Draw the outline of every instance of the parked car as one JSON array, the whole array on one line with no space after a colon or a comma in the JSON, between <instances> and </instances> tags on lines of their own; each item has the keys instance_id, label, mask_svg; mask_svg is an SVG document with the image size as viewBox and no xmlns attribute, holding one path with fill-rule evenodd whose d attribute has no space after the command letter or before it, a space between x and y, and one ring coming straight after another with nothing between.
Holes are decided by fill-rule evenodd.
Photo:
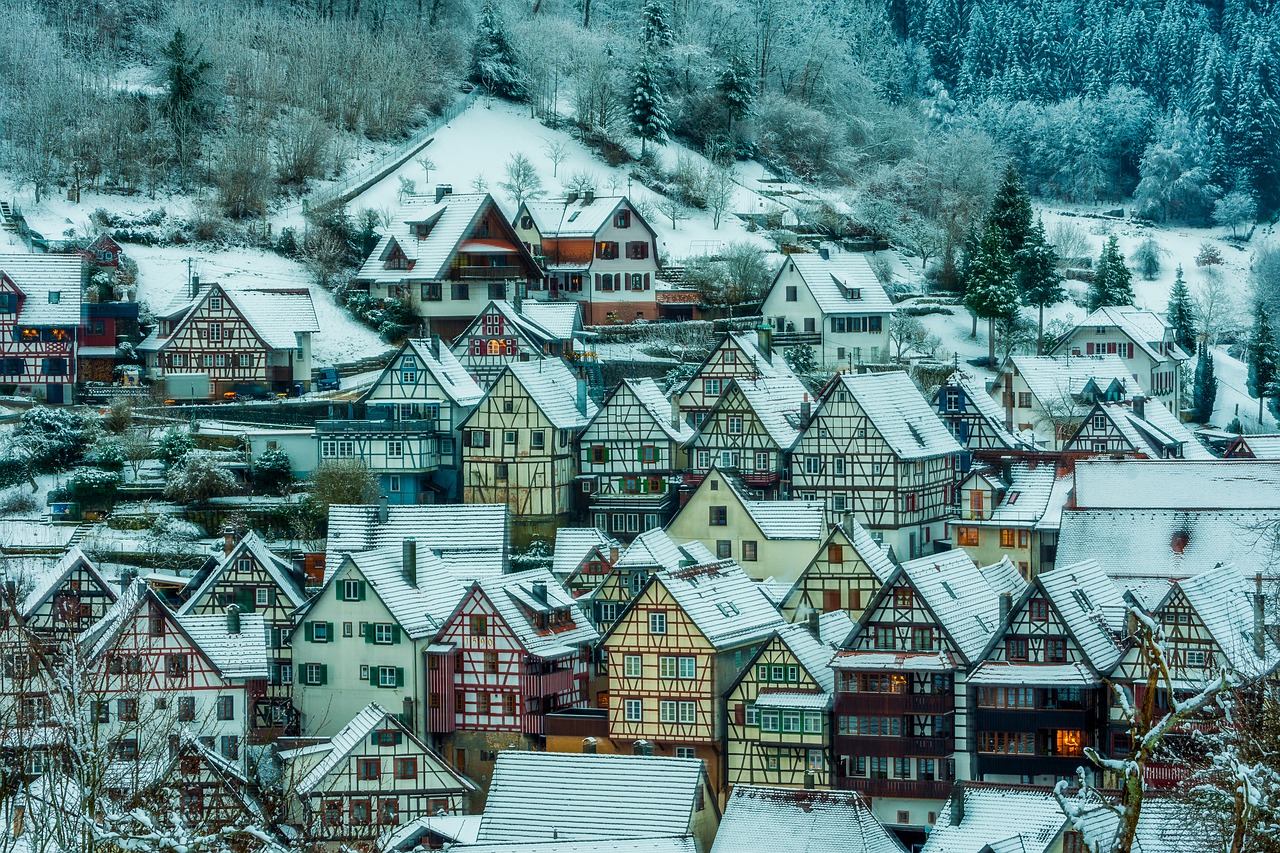
<instances>
[{"instance_id":1,"label":"parked car","mask_svg":"<svg viewBox=\"0 0 1280 853\"><path fill-rule=\"evenodd\" d=\"M317 388L322 391L333 390L340 390L341 378L336 367L330 366L319 369L316 381Z\"/></svg>"}]
</instances>

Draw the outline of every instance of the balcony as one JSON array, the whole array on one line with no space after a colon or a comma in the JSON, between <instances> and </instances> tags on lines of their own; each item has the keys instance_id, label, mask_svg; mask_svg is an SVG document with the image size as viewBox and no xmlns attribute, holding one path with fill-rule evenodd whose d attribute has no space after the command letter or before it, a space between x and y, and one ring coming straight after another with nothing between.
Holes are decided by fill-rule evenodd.
<instances>
[{"instance_id":1,"label":"balcony","mask_svg":"<svg viewBox=\"0 0 1280 853\"><path fill-rule=\"evenodd\" d=\"M496 281L515 280L525 280L529 278L528 272L522 266L456 266L452 268L452 280L492 280Z\"/></svg>"},{"instance_id":2,"label":"balcony","mask_svg":"<svg viewBox=\"0 0 1280 853\"><path fill-rule=\"evenodd\" d=\"M357 420L330 420L316 421L315 426L317 434L322 436L365 435L422 435L435 433L438 428L438 421L433 419L392 421L388 420Z\"/></svg>"},{"instance_id":3,"label":"balcony","mask_svg":"<svg viewBox=\"0 0 1280 853\"><path fill-rule=\"evenodd\" d=\"M909 714L946 714L954 711L954 697L951 693L927 694L885 693L855 693L843 692L836 695L835 707L838 714L881 714L896 715Z\"/></svg>"},{"instance_id":4,"label":"balcony","mask_svg":"<svg viewBox=\"0 0 1280 853\"><path fill-rule=\"evenodd\" d=\"M838 790L853 790L869 797L888 797L899 798L945 800L950 794L953 783L945 781L925 780L869 779L846 777L838 777L836 781Z\"/></svg>"},{"instance_id":5,"label":"balcony","mask_svg":"<svg viewBox=\"0 0 1280 853\"><path fill-rule=\"evenodd\" d=\"M982 731L1034 732L1043 729L1062 729L1091 730L1096 724L1094 712L1078 709L1071 710L1027 709L1023 710L978 708L975 713L975 730Z\"/></svg>"},{"instance_id":6,"label":"balcony","mask_svg":"<svg viewBox=\"0 0 1280 853\"><path fill-rule=\"evenodd\" d=\"M545 732L548 737L571 737L605 739L609 738L608 709L584 708L576 708L552 712L545 715Z\"/></svg>"},{"instance_id":7,"label":"balcony","mask_svg":"<svg viewBox=\"0 0 1280 853\"><path fill-rule=\"evenodd\" d=\"M1066 776L1074 776L1077 769L1082 766L1090 768L1094 765L1084 755L1074 756L1056 756L1044 754L1005 754L977 753L976 772L980 774L1028 776L1043 775Z\"/></svg>"},{"instance_id":8,"label":"balcony","mask_svg":"<svg viewBox=\"0 0 1280 853\"><path fill-rule=\"evenodd\" d=\"M819 345L822 339L821 333L817 332L774 332L772 339L774 344L778 346Z\"/></svg>"},{"instance_id":9,"label":"balcony","mask_svg":"<svg viewBox=\"0 0 1280 853\"><path fill-rule=\"evenodd\" d=\"M893 757L907 756L920 757L945 757L954 751L954 740L948 737L887 737L851 736L837 735L836 740L836 750L838 754Z\"/></svg>"},{"instance_id":10,"label":"balcony","mask_svg":"<svg viewBox=\"0 0 1280 853\"><path fill-rule=\"evenodd\" d=\"M775 471L773 472L740 472L740 477L744 483L753 488L760 489L772 488L777 486L781 476Z\"/></svg>"}]
</instances>

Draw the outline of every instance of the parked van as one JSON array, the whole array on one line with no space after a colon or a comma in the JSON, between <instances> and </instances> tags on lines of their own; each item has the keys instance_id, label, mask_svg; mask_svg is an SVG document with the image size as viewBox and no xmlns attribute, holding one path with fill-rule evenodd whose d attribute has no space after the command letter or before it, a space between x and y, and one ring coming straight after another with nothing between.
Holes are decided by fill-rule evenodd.
<instances>
[{"instance_id":1,"label":"parked van","mask_svg":"<svg viewBox=\"0 0 1280 853\"><path fill-rule=\"evenodd\" d=\"M336 367L324 367L319 369L317 376L316 383L317 389L322 391L331 390L340 390L341 379Z\"/></svg>"}]
</instances>

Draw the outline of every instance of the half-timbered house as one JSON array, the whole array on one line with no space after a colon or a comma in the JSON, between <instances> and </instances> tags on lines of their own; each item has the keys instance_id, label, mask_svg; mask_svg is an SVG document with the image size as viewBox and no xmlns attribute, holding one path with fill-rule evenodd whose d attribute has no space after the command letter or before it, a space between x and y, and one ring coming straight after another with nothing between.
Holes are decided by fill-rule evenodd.
<instances>
[{"instance_id":1,"label":"half-timbered house","mask_svg":"<svg viewBox=\"0 0 1280 853\"><path fill-rule=\"evenodd\" d=\"M250 531L237 541L231 532L225 533L224 549L216 565L192 577L183 592L185 599L178 609L178 614L221 615L234 603L241 614L258 614L265 620L271 668L266 691L248 711L253 715L255 734L260 737L273 737L286 733L297 734L297 715L292 703L293 677L291 642L294 626L293 613L308 601L301 583L290 563L272 553L257 533Z\"/></svg>"},{"instance_id":2,"label":"half-timbered house","mask_svg":"<svg viewBox=\"0 0 1280 853\"><path fill-rule=\"evenodd\" d=\"M957 781L946 801L938 811L920 850L924 853L971 853L988 850L1017 850L1023 853L1082 853L1085 849L1079 832L1073 829L1051 786L1009 785L981 782Z\"/></svg>"},{"instance_id":3,"label":"half-timbered house","mask_svg":"<svg viewBox=\"0 0 1280 853\"><path fill-rule=\"evenodd\" d=\"M990 639L982 663L967 676L968 705L973 709L969 726L973 778L985 781L1046 784L1074 775L1088 748L1100 749L1105 700L1103 682L1121 658L1126 606L1120 590L1096 562L1061 566L1036 577L1013 604L1012 593L1002 593L1003 627Z\"/></svg>"},{"instance_id":4,"label":"half-timbered house","mask_svg":"<svg viewBox=\"0 0 1280 853\"><path fill-rule=\"evenodd\" d=\"M427 339L408 339L396 353L370 389L359 399L365 410L365 419L319 420L314 427L321 460L359 458L378 477L380 491L393 503L416 504L457 501L461 498L460 476L462 449L457 428L479 402L484 393L437 335Z\"/></svg>"},{"instance_id":5,"label":"half-timbered house","mask_svg":"<svg viewBox=\"0 0 1280 853\"><path fill-rule=\"evenodd\" d=\"M395 828L423 817L455 813L462 810L467 796L475 786L449 766L395 714L372 701L324 741L280 753L285 791L289 793L290 821L302 838L332 846L370 845L394 832Z\"/></svg>"},{"instance_id":6,"label":"half-timbered house","mask_svg":"<svg viewBox=\"0 0 1280 853\"><path fill-rule=\"evenodd\" d=\"M906 373L897 371L857 375L841 374L823 392L812 419L793 450L791 462L791 492L799 498L823 501L830 521L836 524L848 510L875 536L892 547L899 557L912 558L933 550L935 542L946 539L946 522L951 517L956 461L961 449Z\"/></svg>"},{"instance_id":7,"label":"half-timbered house","mask_svg":"<svg viewBox=\"0 0 1280 853\"><path fill-rule=\"evenodd\" d=\"M809 788L831 788L831 711L834 693L834 672L828 664L836 649L849 636L854 624L843 609L820 615L815 611L805 621L778 628L751 659L726 694L726 784L760 784Z\"/></svg>"},{"instance_id":8,"label":"half-timbered house","mask_svg":"<svg viewBox=\"0 0 1280 853\"><path fill-rule=\"evenodd\" d=\"M804 622L811 613L845 612L854 622L860 618L865 607L892 573L894 566L887 547L875 541L864 527L849 512L839 525L833 525L828 535L784 597L780 607L789 622Z\"/></svg>"},{"instance_id":9,"label":"half-timbered house","mask_svg":"<svg viewBox=\"0 0 1280 853\"><path fill-rule=\"evenodd\" d=\"M733 788L711 853L756 853L768 839L778 839L778 844L797 851L827 851L844 850L862 853L905 853L906 848L873 814L866 799L854 791L801 790L740 783Z\"/></svg>"},{"instance_id":10,"label":"half-timbered house","mask_svg":"<svg viewBox=\"0 0 1280 853\"><path fill-rule=\"evenodd\" d=\"M935 411L959 444L969 451L961 457L961 472L968 471L970 457L1010 451L1035 452L1041 449L1033 440L1019 436L1006 426L1005 413L991 397L984 380L960 370L955 370L935 393L933 400Z\"/></svg>"},{"instance_id":11,"label":"half-timbered house","mask_svg":"<svg viewBox=\"0 0 1280 853\"><path fill-rule=\"evenodd\" d=\"M118 599L117 591L78 546L72 546L59 557L51 561L40 558L27 559L8 557L0 567L0 575L6 585L3 606L9 622L15 626L19 625L47 648L53 649L94 625Z\"/></svg>"},{"instance_id":12,"label":"half-timbered house","mask_svg":"<svg viewBox=\"0 0 1280 853\"><path fill-rule=\"evenodd\" d=\"M1027 585L1008 560L980 570L963 551L952 550L901 563L868 605L844 650L830 663L836 671L835 726L835 787L857 790L870 797L877 817L896 826L924 828L929 812L936 812L955 778L970 778L968 709L963 684L967 671L979 663L991 637L1001 628L1000 594L1021 595Z\"/></svg>"},{"instance_id":13,"label":"half-timbered house","mask_svg":"<svg viewBox=\"0 0 1280 853\"><path fill-rule=\"evenodd\" d=\"M494 300L485 306L453 342L452 352L468 374L483 388L491 386L507 363L539 359L543 357L573 359L576 355L575 338L582 333L582 321L577 303L539 302L517 296L512 301Z\"/></svg>"},{"instance_id":14,"label":"half-timbered house","mask_svg":"<svg viewBox=\"0 0 1280 853\"><path fill-rule=\"evenodd\" d=\"M1054 345L1049 355L1087 356L1092 355L1116 356L1124 362L1128 374L1157 401L1176 414L1180 408L1182 367L1192 357L1177 345L1173 326L1167 319L1152 311L1131 306L1109 306L1096 309Z\"/></svg>"},{"instance_id":15,"label":"half-timbered house","mask_svg":"<svg viewBox=\"0 0 1280 853\"><path fill-rule=\"evenodd\" d=\"M146 378L159 383L170 377L207 376L211 397L218 398L229 392L256 394L310 389L312 380L311 335L320 330L309 288L235 288L193 280L190 292L178 295L157 316L157 326L136 348L144 360Z\"/></svg>"},{"instance_id":16,"label":"half-timbered house","mask_svg":"<svg viewBox=\"0 0 1280 853\"><path fill-rule=\"evenodd\" d=\"M790 584L810 561L827 533L823 505L818 501L794 500L769 501L749 498L745 487L734 476L713 467L666 528L671 540L682 542L698 541L718 559L735 559L752 578L763 581L771 577Z\"/></svg>"},{"instance_id":17,"label":"half-timbered house","mask_svg":"<svg viewBox=\"0 0 1280 853\"><path fill-rule=\"evenodd\" d=\"M157 739L184 727L231 762L245 762L244 745L254 731L251 710L265 692L269 671L266 625L261 615L240 615L233 604L224 615L175 614L144 582L135 579L103 617L77 639L79 651L91 675L92 693L87 723L112 745L122 762L157 756Z\"/></svg>"},{"instance_id":18,"label":"half-timbered house","mask_svg":"<svg viewBox=\"0 0 1280 853\"><path fill-rule=\"evenodd\" d=\"M641 532L665 526L676 509L680 475L685 466L685 445L695 432L679 416L674 401L668 400L654 379L624 379L606 398L580 436L577 494L585 498L584 516L597 528L627 542Z\"/></svg>"},{"instance_id":19,"label":"half-timbered house","mask_svg":"<svg viewBox=\"0 0 1280 853\"><path fill-rule=\"evenodd\" d=\"M880 363L890 355L889 322L894 309L892 302L871 266L869 254L863 253L840 253L832 255L825 250L819 254L801 253L788 255L772 281L761 308L764 319L774 330L773 344L780 350L801 345L811 346L818 364L833 369L850 369L864 363Z\"/></svg>"},{"instance_id":20,"label":"half-timbered house","mask_svg":"<svg viewBox=\"0 0 1280 853\"><path fill-rule=\"evenodd\" d=\"M434 200L420 197L405 204L397 211L393 225L383 235L356 275L355 286L366 288L372 299L404 304L430 326L430 331L451 340L458 335L491 300L513 299L518 288L536 288L544 275L489 193L454 194L442 186L437 188Z\"/></svg>"},{"instance_id":21,"label":"half-timbered house","mask_svg":"<svg viewBox=\"0 0 1280 853\"><path fill-rule=\"evenodd\" d=\"M1268 459L1273 460L1280 459L1280 434L1251 434L1249 435L1239 435L1230 441L1222 455L1223 459Z\"/></svg>"},{"instance_id":22,"label":"half-timbered house","mask_svg":"<svg viewBox=\"0 0 1280 853\"><path fill-rule=\"evenodd\" d=\"M1129 401L1097 402L1063 446L1063 451L1156 459L1194 459L1209 460L1215 458L1179 419L1163 405L1148 405L1148 400L1142 394L1134 394Z\"/></svg>"},{"instance_id":23,"label":"half-timbered house","mask_svg":"<svg viewBox=\"0 0 1280 853\"><path fill-rule=\"evenodd\" d=\"M161 784L179 797L179 805L184 821L197 832L215 834L227 830L237 830L252 826L264 827L268 823L255 785L242 763L227 758L192 735L186 734L182 738L167 768L161 775Z\"/></svg>"},{"instance_id":24,"label":"half-timbered house","mask_svg":"<svg viewBox=\"0 0 1280 853\"><path fill-rule=\"evenodd\" d=\"M713 466L736 473L743 483L766 499L786 497L791 452L806 426L811 414L810 394L804 384L793 376L785 375L766 379L731 379L687 444L689 467L683 481L695 487Z\"/></svg>"},{"instance_id":25,"label":"half-timbered house","mask_svg":"<svg viewBox=\"0 0 1280 853\"><path fill-rule=\"evenodd\" d=\"M1129 394L1142 393L1141 387L1120 358L1114 355L1060 356L1012 356L998 371L990 389L990 397L1003 409L1006 428L1021 435L1030 433L1038 445L1048 449L1060 449L1087 415L1096 401L1122 401Z\"/></svg>"},{"instance_id":26,"label":"half-timbered house","mask_svg":"<svg viewBox=\"0 0 1280 853\"><path fill-rule=\"evenodd\" d=\"M591 190L580 195L575 191L560 199L533 200L522 203L515 220L515 232L546 270L547 295L552 301L565 300L580 303L586 323L594 325L659 319L655 295L659 269L656 234L625 196L597 196Z\"/></svg>"},{"instance_id":27,"label":"half-timbered house","mask_svg":"<svg viewBox=\"0 0 1280 853\"><path fill-rule=\"evenodd\" d=\"M1056 521L1067 498L1071 475L1059 471L1054 461L1038 462L1033 458L1028 461L1003 460L997 465L973 469L959 485L960 517L952 526L953 545L966 551L975 562L981 565L992 564L1007 555L1027 580L1053 567L1056 551L1058 530Z\"/></svg>"},{"instance_id":28,"label":"half-timbered house","mask_svg":"<svg viewBox=\"0 0 1280 853\"><path fill-rule=\"evenodd\" d=\"M709 564L717 559L701 542L693 541L677 544L665 530L655 529L641 534L632 541L613 563L609 571L590 593L579 600L580 605L589 611L601 634L616 621L626 605L646 584L650 575L663 570L675 570L683 566ZM574 579L570 578L570 587L574 586Z\"/></svg>"},{"instance_id":29,"label":"half-timbered house","mask_svg":"<svg viewBox=\"0 0 1280 853\"><path fill-rule=\"evenodd\" d=\"M544 743L546 714L559 710L586 707L591 648L600 637L593 625L548 569L533 569L474 583L441 628L428 655L430 664L427 718L430 732L440 737L452 757L454 767L487 788L494 753L514 742L524 748L541 748Z\"/></svg>"},{"instance_id":30,"label":"half-timbered house","mask_svg":"<svg viewBox=\"0 0 1280 853\"><path fill-rule=\"evenodd\" d=\"M608 736L615 744L647 741L658 755L703 759L715 792L724 791L722 733L724 729L723 694L771 634L786 623L758 584L737 565L727 561L655 572L601 640L609 666Z\"/></svg>"},{"instance_id":31,"label":"half-timbered house","mask_svg":"<svg viewBox=\"0 0 1280 853\"><path fill-rule=\"evenodd\" d=\"M310 735L331 736L371 702L394 709L411 731L422 733L434 708L421 708L436 672L428 667L427 650L466 592L466 587L424 543L407 537L400 545L346 554L323 586L296 618L298 627L294 635L295 700L301 712L304 731Z\"/></svg>"},{"instance_id":32,"label":"half-timbered house","mask_svg":"<svg viewBox=\"0 0 1280 853\"><path fill-rule=\"evenodd\" d=\"M34 397L50 404L71 403L73 386L78 380L78 330L82 322L82 293L84 265L79 255L0 255L0 385L13 387L11 393Z\"/></svg>"},{"instance_id":33,"label":"half-timbered house","mask_svg":"<svg viewBox=\"0 0 1280 853\"><path fill-rule=\"evenodd\" d=\"M620 555L621 544L597 528L564 528L557 529L551 568L558 582L565 586L575 596L588 592L598 586Z\"/></svg>"},{"instance_id":34,"label":"half-timbered house","mask_svg":"<svg viewBox=\"0 0 1280 853\"><path fill-rule=\"evenodd\" d=\"M503 503L511 510L513 543L525 545L537 534L549 540L555 528L567 525L574 506L572 490L577 472L576 436L597 413L597 405L587 396L585 380L575 378L560 358L509 364L475 409L463 422L463 499L465 503Z\"/></svg>"},{"instance_id":35,"label":"half-timbered house","mask_svg":"<svg viewBox=\"0 0 1280 853\"><path fill-rule=\"evenodd\" d=\"M755 334L741 333L730 333L721 341L698 368L696 373L680 389L676 396L681 416L696 429L702 422L733 379L758 380L795 379L795 375L780 353L774 353L772 346L772 329L762 325Z\"/></svg>"}]
</instances>

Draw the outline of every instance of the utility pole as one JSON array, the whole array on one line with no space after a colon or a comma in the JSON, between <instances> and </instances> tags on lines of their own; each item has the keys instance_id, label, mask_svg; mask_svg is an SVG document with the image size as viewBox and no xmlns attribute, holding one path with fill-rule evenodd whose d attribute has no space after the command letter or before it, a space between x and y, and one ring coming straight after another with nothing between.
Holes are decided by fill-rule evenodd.
<instances>
[{"instance_id":1,"label":"utility pole","mask_svg":"<svg viewBox=\"0 0 1280 853\"><path fill-rule=\"evenodd\" d=\"M188 293L190 298L194 298L195 294L193 291L193 268L194 258L188 257L184 260L188 268Z\"/></svg>"}]
</instances>

